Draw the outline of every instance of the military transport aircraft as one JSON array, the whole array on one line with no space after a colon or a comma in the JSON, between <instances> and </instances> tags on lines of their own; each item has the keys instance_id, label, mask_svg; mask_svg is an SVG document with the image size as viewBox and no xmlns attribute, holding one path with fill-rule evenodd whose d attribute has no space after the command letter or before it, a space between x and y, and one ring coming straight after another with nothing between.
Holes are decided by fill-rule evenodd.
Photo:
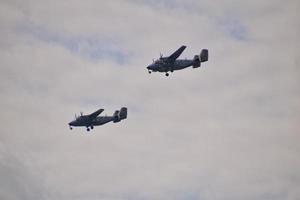
<instances>
[{"instance_id":1,"label":"military transport aircraft","mask_svg":"<svg viewBox=\"0 0 300 200\"><path fill-rule=\"evenodd\" d=\"M147 67L149 73L154 72L165 72L165 76L169 76L169 71L172 72L176 70L180 70L186 68L190 66L193 66L193 68L197 68L201 66L201 62L205 62L208 61L208 51L207 49L203 49L200 54L201 55L195 55L193 59L177 59L185 49L187 47L183 45L171 55L168 57L163 57L162 54L161 54L159 59L155 60L154 62Z\"/></svg>"},{"instance_id":2,"label":"military transport aircraft","mask_svg":"<svg viewBox=\"0 0 300 200\"><path fill-rule=\"evenodd\" d=\"M112 121L115 123L119 122L122 120L127 118L127 108L123 107L119 110L116 110L112 116L99 116L104 110L105 109L100 109L93 113L89 115L82 115L82 112L80 116L77 117L75 114L75 120L70 122L69 125L69 126L72 131L72 127L79 126L83 126L87 128L87 131L89 131L95 127L93 126L97 126L105 124L111 121Z\"/></svg>"}]
</instances>

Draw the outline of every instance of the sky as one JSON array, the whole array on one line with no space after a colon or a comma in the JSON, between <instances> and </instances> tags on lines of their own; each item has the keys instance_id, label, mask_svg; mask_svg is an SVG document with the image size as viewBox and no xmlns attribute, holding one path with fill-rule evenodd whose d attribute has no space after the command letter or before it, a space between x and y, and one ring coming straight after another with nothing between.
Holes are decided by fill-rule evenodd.
<instances>
[{"instance_id":1,"label":"sky","mask_svg":"<svg viewBox=\"0 0 300 200\"><path fill-rule=\"evenodd\" d=\"M120 0L110 1L88 0L45 1L31 0L0 0L0 199L11 200L27 199L52 200L163 200L167 199L178 200L295 200L300 199L300 51L299 46L300 24L300 3L296 0L281 1L277 0L214 1L206 0ZM209 49L209 60L199 68L190 68L172 73L168 78L162 73L147 74L146 66L161 53L167 56L182 45L188 46L180 58L192 58L204 48ZM110 123L88 132L83 128L69 129L67 123L74 119L75 113L89 114L102 107L108 115L124 106L128 108L128 118L120 123Z\"/></svg>"}]
</instances>

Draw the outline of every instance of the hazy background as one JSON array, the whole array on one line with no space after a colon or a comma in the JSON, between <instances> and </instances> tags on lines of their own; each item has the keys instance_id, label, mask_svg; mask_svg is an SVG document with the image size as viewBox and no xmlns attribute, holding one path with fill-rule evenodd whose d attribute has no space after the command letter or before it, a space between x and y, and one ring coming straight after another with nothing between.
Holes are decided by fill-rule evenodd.
<instances>
[{"instance_id":1,"label":"hazy background","mask_svg":"<svg viewBox=\"0 0 300 200\"><path fill-rule=\"evenodd\" d=\"M300 52L299 48L300 22L300 4L298 0L281 1L277 0L222 1L200 0L173 1L169 0L120 0L110 1L88 0L53 0L49 1L31 0L0 0L0 199L7 200L32 199L59 200L92 200L96 199L115 200L163 200L167 199L188 200L253 200L300 200ZM149 75L145 67L161 54L169 55L183 44L188 46L180 58L191 58L203 48L209 48L210 60L200 68L177 71L166 77L162 72ZM106 108L104 113L111 114L122 106L128 107L128 119L116 124L111 123L87 133L84 127L70 131L67 125L80 111L88 114L100 108Z\"/></svg>"}]
</instances>

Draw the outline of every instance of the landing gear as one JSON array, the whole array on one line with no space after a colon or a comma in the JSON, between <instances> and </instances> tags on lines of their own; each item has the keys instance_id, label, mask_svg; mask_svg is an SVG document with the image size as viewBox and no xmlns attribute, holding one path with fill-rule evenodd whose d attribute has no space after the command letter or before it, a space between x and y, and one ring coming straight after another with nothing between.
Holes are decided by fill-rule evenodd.
<instances>
[{"instance_id":1,"label":"landing gear","mask_svg":"<svg viewBox=\"0 0 300 200\"><path fill-rule=\"evenodd\" d=\"M151 74L151 71L149 69L148 73Z\"/></svg>"},{"instance_id":2,"label":"landing gear","mask_svg":"<svg viewBox=\"0 0 300 200\"><path fill-rule=\"evenodd\" d=\"M87 126L87 131L91 131L90 130Z\"/></svg>"},{"instance_id":3,"label":"landing gear","mask_svg":"<svg viewBox=\"0 0 300 200\"><path fill-rule=\"evenodd\" d=\"M89 128L93 129L95 127L92 126Z\"/></svg>"},{"instance_id":4,"label":"landing gear","mask_svg":"<svg viewBox=\"0 0 300 200\"><path fill-rule=\"evenodd\" d=\"M164 74L167 76L169 76L169 73Z\"/></svg>"},{"instance_id":5,"label":"landing gear","mask_svg":"<svg viewBox=\"0 0 300 200\"><path fill-rule=\"evenodd\" d=\"M71 131L73 129L70 125L69 127Z\"/></svg>"}]
</instances>

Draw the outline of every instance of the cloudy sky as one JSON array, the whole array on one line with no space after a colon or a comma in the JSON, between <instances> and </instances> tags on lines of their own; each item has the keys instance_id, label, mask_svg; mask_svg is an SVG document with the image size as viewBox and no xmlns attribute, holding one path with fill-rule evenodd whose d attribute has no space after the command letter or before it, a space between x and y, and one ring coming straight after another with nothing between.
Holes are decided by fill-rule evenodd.
<instances>
[{"instance_id":1,"label":"cloudy sky","mask_svg":"<svg viewBox=\"0 0 300 200\"><path fill-rule=\"evenodd\" d=\"M300 50L299 46L300 24L300 4L298 0L249 0L245 1L175 0L120 0L110 1L88 0L53 0L49 1L29 0L0 0L0 199L11 200L27 199L52 200L163 200L167 199L184 200L277 200L300 200ZM169 77L158 73L148 74L145 67L162 53L167 56L183 44L189 46L180 57L191 58L203 48L209 48L210 60L197 69L190 68L172 73ZM104 107L106 114L111 114L122 106L128 107L128 118L120 123L98 127L89 134L83 127L70 131L67 124L81 111L87 114Z\"/></svg>"}]
</instances>

